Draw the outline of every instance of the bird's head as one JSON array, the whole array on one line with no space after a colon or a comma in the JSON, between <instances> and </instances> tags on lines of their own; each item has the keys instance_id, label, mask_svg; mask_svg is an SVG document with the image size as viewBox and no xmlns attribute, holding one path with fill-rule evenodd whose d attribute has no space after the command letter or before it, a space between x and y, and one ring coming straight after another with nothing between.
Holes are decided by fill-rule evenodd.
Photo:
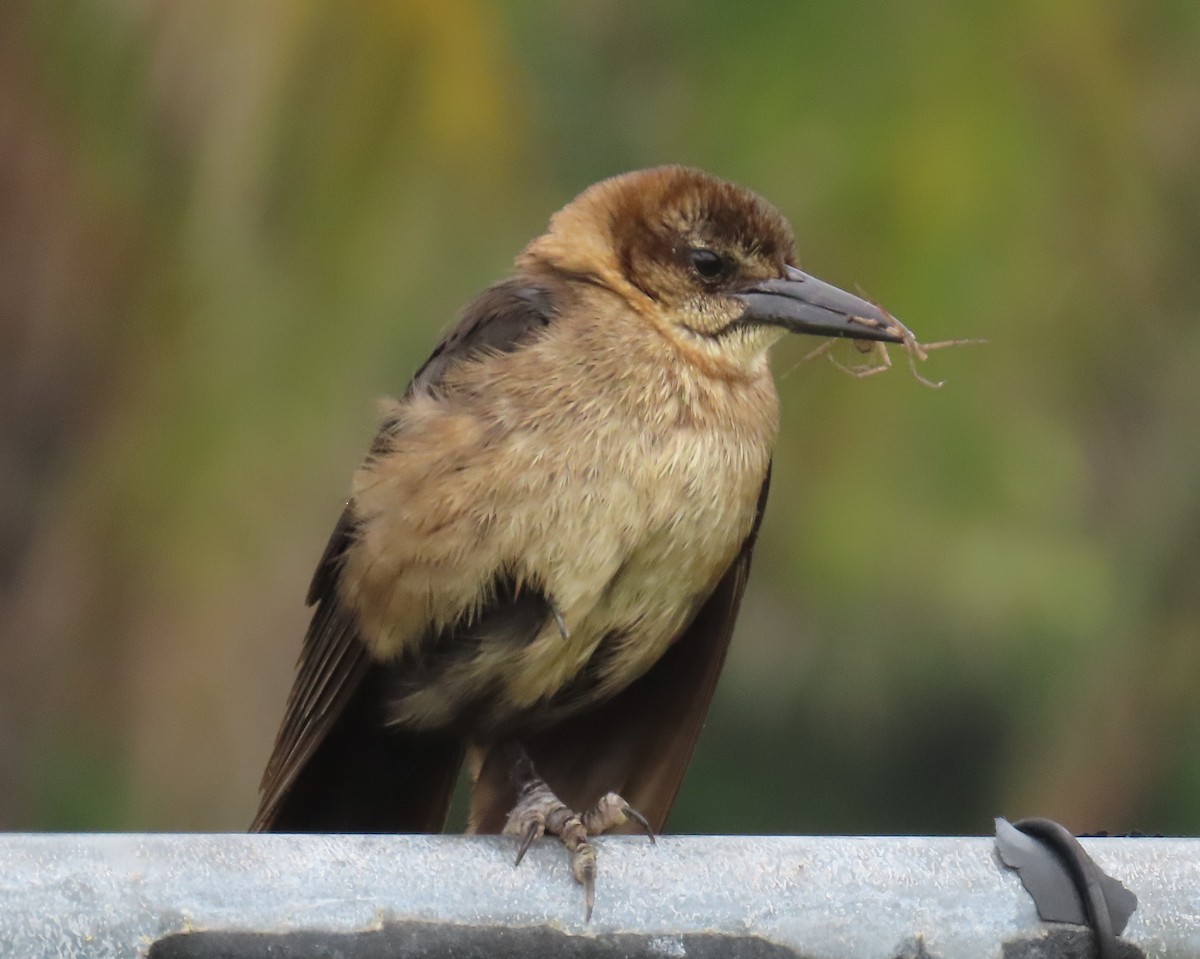
<instances>
[{"instance_id":1,"label":"bird's head","mask_svg":"<svg viewBox=\"0 0 1200 959\"><path fill-rule=\"evenodd\" d=\"M523 268L550 269L613 290L695 361L733 373L760 365L767 348L787 332L898 342L901 337L888 329L892 320L875 305L801 272L795 265L793 232L786 219L768 202L749 190L689 167L665 166L620 175L594 184L552 217L549 230L526 248L518 262Z\"/></svg>"}]
</instances>

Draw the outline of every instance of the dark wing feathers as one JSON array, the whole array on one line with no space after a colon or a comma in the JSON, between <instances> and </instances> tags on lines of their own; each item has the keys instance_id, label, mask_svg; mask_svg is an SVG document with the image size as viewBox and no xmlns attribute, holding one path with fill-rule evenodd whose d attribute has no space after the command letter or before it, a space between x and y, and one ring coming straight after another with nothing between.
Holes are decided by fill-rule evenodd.
<instances>
[{"instance_id":1,"label":"dark wing feathers","mask_svg":"<svg viewBox=\"0 0 1200 959\"><path fill-rule=\"evenodd\" d=\"M281 781L281 792L267 795L253 828L260 831L289 832L438 832L442 828L449 796L457 779L462 756L462 745L449 737L410 733L385 727L383 705L386 700L386 668L368 660L363 670L351 679L350 692L341 698L329 722L319 731L306 732L306 751L288 758L289 779Z\"/></svg>"},{"instance_id":2,"label":"dark wing feathers","mask_svg":"<svg viewBox=\"0 0 1200 959\"><path fill-rule=\"evenodd\" d=\"M297 675L277 740L262 781L260 806L251 828L256 831L430 831L440 829L461 762L461 746L452 740L385 729L383 712L385 668L373 662L358 635L352 615L341 607L337 592L344 556L355 536L353 513L347 504L322 554L307 594L307 603L315 608L301 651ZM475 300L415 375L408 389L435 388L453 365L485 352L517 350L552 322L556 312L550 290L515 279L491 287Z\"/></svg>"},{"instance_id":3,"label":"dark wing feathers","mask_svg":"<svg viewBox=\"0 0 1200 959\"><path fill-rule=\"evenodd\" d=\"M521 740L541 777L551 784L560 798L573 809L585 810L609 789L617 792L646 817L656 832L663 829L695 747L721 671L748 576L753 548L766 504L770 478L769 468L760 492L754 524L737 557L684 632L650 670L615 697L598 706ZM503 749L494 749L483 758L473 793L469 821L473 832L499 833L516 799Z\"/></svg>"},{"instance_id":4,"label":"dark wing feathers","mask_svg":"<svg viewBox=\"0 0 1200 959\"><path fill-rule=\"evenodd\" d=\"M491 287L470 304L456 325L436 347L430 356L414 375L407 392L420 388L434 388L453 364L488 351L511 352L526 344L532 335L551 324L556 313L551 293L545 288L514 280Z\"/></svg>"},{"instance_id":5,"label":"dark wing feathers","mask_svg":"<svg viewBox=\"0 0 1200 959\"><path fill-rule=\"evenodd\" d=\"M354 536L354 521L348 504L343 510L319 560L308 589L305 602L309 607L317 604L323 597L333 595L334 587L343 561L344 555Z\"/></svg>"},{"instance_id":6,"label":"dark wing feathers","mask_svg":"<svg viewBox=\"0 0 1200 959\"><path fill-rule=\"evenodd\" d=\"M331 589L315 596L316 607L303 646L296 678L275 747L262 781L260 808L251 826L254 831L303 831L304 827L288 809L289 800L297 796L296 781L307 772L311 780L313 754L322 746L329 752L328 735L361 685L372 665L365 646L358 640L351 617L340 608Z\"/></svg>"}]
</instances>

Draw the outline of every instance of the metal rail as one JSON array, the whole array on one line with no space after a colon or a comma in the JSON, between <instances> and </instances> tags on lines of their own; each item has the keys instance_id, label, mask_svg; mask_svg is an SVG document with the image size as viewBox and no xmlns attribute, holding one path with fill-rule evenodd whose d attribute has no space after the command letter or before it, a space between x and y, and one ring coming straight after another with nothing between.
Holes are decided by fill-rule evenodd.
<instances>
[{"instance_id":1,"label":"metal rail","mask_svg":"<svg viewBox=\"0 0 1200 959\"><path fill-rule=\"evenodd\" d=\"M414 836L144 835L0 834L0 957L18 959L57 957L326 957L411 959L445 957L728 957L827 957L831 959L1044 959L1091 956L1090 932L1077 926L1042 923L1016 874L1000 865L991 838L660 837L657 846L635 836L598 839L599 871L594 918L584 925L582 889L569 877L565 853L553 840L536 844L519 868L513 868L515 841L496 837ZM1082 842L1100 866L1138 894L1140 903L1122 939L1123 954L1200 959L1200 839L1095 839Z\"/></svg>"}]
</instances>

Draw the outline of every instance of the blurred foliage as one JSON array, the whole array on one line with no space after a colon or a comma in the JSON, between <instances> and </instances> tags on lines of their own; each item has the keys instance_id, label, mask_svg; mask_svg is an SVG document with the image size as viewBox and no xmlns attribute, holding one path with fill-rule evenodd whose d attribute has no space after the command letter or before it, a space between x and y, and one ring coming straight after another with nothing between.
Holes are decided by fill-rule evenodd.
<instances>
[{"instance_id":1,"label":"blurred foliage","mask_svg":"<svg viewBox=\"0 0 1200 959\"><path fill-rule=\"evenodd\" d=\"M598 177L660 162L690 162L758 189L794 219L806 268L883 302L927 340L984 335L991 345L935 352L923 371L949 385L929 392L903 369L856 381L788 342L777 351L784 420L768 517L734 651L672 825L683 832L987 832L992 815L1049 814L1078 829L1200 832L1200 178L1200 4L1104 2L754 4L437 0L172 4L156 0L18 0L0 7L0 776L0 826L14 828L240 829L248 822L306 618L302 592L373 426L372 399L399 391L460 304L497 276L553 211Z\"/></svg>"}]
</instances>

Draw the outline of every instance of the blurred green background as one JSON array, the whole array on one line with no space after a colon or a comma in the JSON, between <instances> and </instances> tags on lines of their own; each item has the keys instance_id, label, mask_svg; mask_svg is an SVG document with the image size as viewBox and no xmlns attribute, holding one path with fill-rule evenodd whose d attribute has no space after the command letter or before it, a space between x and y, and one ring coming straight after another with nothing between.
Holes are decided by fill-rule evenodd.
<instances>
[{"instance_id":1,"label":"blurred green background","mask_svg":"<svg viewBox=\"0 0 1200 959\"><path fill-rule=\"evenodd\" d=\"M1200 833L1200 3L1173 2L837 3L595 0L591 2L234 0L14 0L0 5L0 827L12 829L243 829L249 821L305 624L304 588L374 428L374 398L400 390L462 303L507 271L514 255L578 190L607 174L668 161L699 165L764 193L793 220L805 269L882 302L926 340L984 336L991 344L934 353L922 372L949 385L931 392L903 368L863 381L801 356L814 344L794 341L776 350L784 418L770 506L734 649L672 825L676 831L984 833L993 815L1052 815L1074 828Z\"/></svg>"}]
</instances>

